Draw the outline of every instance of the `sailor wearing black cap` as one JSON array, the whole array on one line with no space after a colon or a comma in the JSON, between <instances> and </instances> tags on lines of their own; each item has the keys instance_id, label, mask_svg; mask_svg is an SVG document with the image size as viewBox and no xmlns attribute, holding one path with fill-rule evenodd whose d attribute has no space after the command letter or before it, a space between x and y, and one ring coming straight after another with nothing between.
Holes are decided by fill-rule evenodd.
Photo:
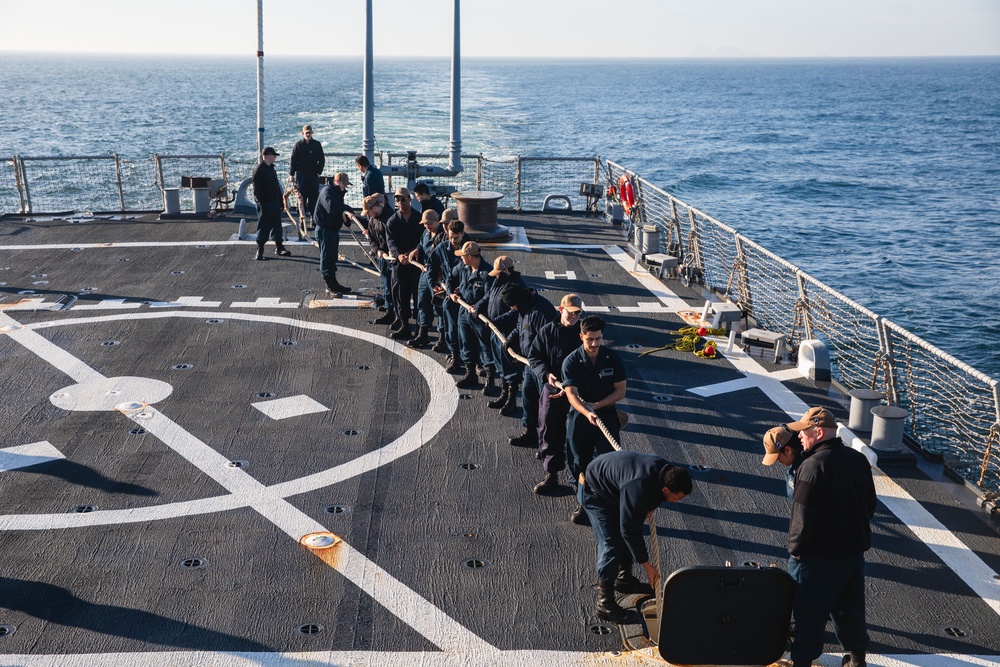
<instances>
[{"instance_id":1,"label":"sailor wearing black cap","mask_svg":"<svg viewBox=\"0 0 1000 667\"><path fill-rule=\"evenodd\" d=\"M255 260L263 260L263 249L269 237L274 240L276 247L276 255L287 256L292 254L283 247L281 224L281 213L283 206L281 186L273 165L278 154L273 147L268 146L261 152L261 159L254 168L251 179L254 191L254 196L258 204L257 250L255 256Z\"/></svg>"}]
</instances>

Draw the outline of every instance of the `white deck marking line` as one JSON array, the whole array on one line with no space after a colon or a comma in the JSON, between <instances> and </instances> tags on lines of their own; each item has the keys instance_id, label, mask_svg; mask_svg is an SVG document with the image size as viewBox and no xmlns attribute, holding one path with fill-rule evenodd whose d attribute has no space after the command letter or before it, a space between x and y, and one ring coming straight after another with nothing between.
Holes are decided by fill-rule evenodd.
<instances>
[{"instance_id":1,"label":"white deck marking line","mask_svg":"<svg viewBox=\"0 0 1000 667\"><path fill-rule=\"evenodd\" d=\"M244 497L250 506L297 542L304 534L327 530L324 526L302 512L240 468L227 467L228 459L152 406L147 406L126 415L232 494ZM350 580L393 614L443 650L494 654L497 650L438 608L380 568L345 542L340 545L341 556L331 566ZM33 331L22 329L9 333L13 338L42 359L48 361L47 354L57 347ZM88 381L105 379L79 360L69 366L81 376L89 375ZM452 415L457 400L450 402ZM89 373L80 372L80 367L88 369ZM72 357L62 350L62 357ZM8 317L9 324L18 324Z\"/></svg>"},{"instance_id":2,"label":"white deck marking line","mask_svg":"<svg viewBox=\"0 0 1000 667\"><path fill-rule=\"evenodd\" d=\"M273 420L277 420L329 411L330 409L305 394L294 396L251 403L252 406Z\"/></svg>"},{"instance_id":3,"label":"white deck marking line","mask_svg":"<svg viewBox=\"0 0 1000 667\"><path fill-rule=\"evenodd\" d=\"M327 665L346 667L466 667L472 664L481 667L646 667L666 665L654 648L617 654L610 652L589 653L565 651L523 650L500 651L490 656L487 663L470 663L468 654L416 651L409 652L371 651L320 651L275 653L253 652L165 651L134 653L100 653L69 655L0 655L0 667L92 667L96 664L111 667L189 667L193 665L210 665L214 667L319 667ZM874 667L998 667L998 656L952 654L867 654L867 662ZM822 667L840 667L842 653L821 655L813 664Z\"/></svg>"},{"instance_id":4,"label":"white deck marking line","mask_svg":"<svg viewBox=\"0 0 1000 667\"><path fill-rule=\"evenodd\" d=\"M970 549L899 485L873 463L876 487L880 501L931 550L996 613L1000 616L1000 584L995 573ZM717 343L717 349L732 365L747 377L722 384L731 387L745 388L758 387L773 403L793 420L799 419L810 407L781 382L788 375L783 372L771 374L742 350L736 349L726 355L725 348L728 342L720 337L712 337ZM608 246L606 251L641 284L673 308L676 301L681 302L677 310L689 310L689 306L671 292L654 276L646 272L634 272L630 270L632 259L624 249ZM837 435L844 434L844 440L870 458L871 450L842 426ZM698 395L709 396L724 392L713 392L709 385L687 390Z\"/></svg>"},{"instance_id":5,"label":"white deck marking line","mask_svg":"<svg viewBox=\"0 0 1000 667\"><path fill-rule=\"evenodd\" d=\"M0 471L9 471L27 467L54 460L64 459L66 457L48 441L41 441L32 443L0 449Z\"/></svg>"},{"instance_id":6,"label":"white deck marking line","mask_svg":"<svg viewBox=\"0 0 1000 667\"><path fill-rule=\"evenodd\" d=\"M268 308L291 309L296 309L300 307L300 302L281 302L281 297L258 297L254 302L233 302L230 307L237 308Z\"/></svg>"},{"instance_id":7,"label":"white deck marking line","mask_svg":"<svg viewBox=\"0 0 1000 667\"><path fill-rule=\"evenodd\" d=\"M56 310L61 309L61 305L57 302L46 302L44 297L29 297L17 301L6 304L0 304L0 311L27 311Z\"/></svg>"},{"instance_id":8,"label":"white deck marking line","mask_svg":"<svg viewBox=\"0 0 1000 667\"><path fill-rule=\"evenodd\" d=\"M545 278L548 280L553 280L557 278L565 279L570 280L576 280L577 278L575 271L568 270L563 273L558 273L551 271L545 270Z\"/></svg>"},{"instance_id":9,"label":"white deck marking line","mask_svg":"<svg viewBox=\"0 0 1000 667\"><path fill-rule=\"evenodd\" d=\"M670 290L654 275L645 269L635 272L631 270L634 261L627 251L618 246L602 246L609 256L614 260L672 312L676 313L682 310L690 310L691 308L686 302Z\"/></svg>"},{"instance_id":10,"label":"white deck marking line","mask_svg":"<svg viewBox=\"0 0 1000 667\"><path fill-rule=\"evenodd\" d=\"M238 240L234 236L227 240L208 240L181 242L125 242L52 244L0 245L0 250L51 250L80 248L85 249L132 248L192 247L205 246L209 247L218 246L237 246L256 245L255 240ZM358 243L352 240L342 239L339 247L359 247ZM284 243L299 246L311 246L310 242L290 239Z\"/></svg>"},{"instance_id":11,"label":"white deck marking line","mask_svg":"<svg viewBox=\"0 0 1000 667\"><path fill-rule=\"evenodd\" d=\"M144 304L137 302L128 302L127 304L125 299L104 299L97 303L90 304L77 302L70 310L108 310L131 309L139 309Z\"/></svg>"},{"instance_id":12,"label":"white deck marking line","mask_svg":"<svg viewBox=\"0 0 1000 667\"><path fill-rule=\"evenodd\" d=\"M4 313L0 311L0 325L22 327L14 331L10 331L5 334L80 384L103 380L104 376L70 354L33 331L30 326L22 325Z\"/></svg>"}]
</instances>

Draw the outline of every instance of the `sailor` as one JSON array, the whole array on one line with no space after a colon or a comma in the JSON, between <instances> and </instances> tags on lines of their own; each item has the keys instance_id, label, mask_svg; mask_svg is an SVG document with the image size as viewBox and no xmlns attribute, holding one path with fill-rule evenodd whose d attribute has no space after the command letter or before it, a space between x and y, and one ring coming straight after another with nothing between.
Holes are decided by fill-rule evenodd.
<instances>
[{"instance_id":1,"label":"sailor","mask_svg":"<svg viewBox=\"0 0 1000 667\"><path fill-rule=\"evenodd\" d=\"M368 158L363 155L355 157L355 163L362 175L362 194L364 198L376 194L381 194L386 202L383 213L384 217L380 219L386 222L393 211L391 204L388 200L388 196L385 189L384 178L379 168L371 164Z\"/></svg>"},{"instance_id":2,"label":"sailor","mask_svg":"<svg viewBox=\"0 0 1000 667\"><path fill-rule=\"evenodd\" d=\"M392 330L390 337L397 340L410 340L413 336L410 321L412 310L412 304L416 299L420 270L409 263L409 255L418 245L423 230L420 225L421 215L412 208L410 192L407 187L400 187L395 192L394 199L398 208L386 223L387 243L391 256L395 261L392 271L392 295L396 310L396 319L391 326Z\"/></svg>"},{"instance_id":3,"label":"sailor","mask_svg":"<svg viewBox=\"0 0 1000 667\"><path fill-rule=\"evenodd\" d=\"M583 310L582 300L577 294L567 294L562 299L559 306L560 320L543 326L535 338L528 356L532 370L542 383L538 414L539 428L539 453L544 473L543 479L532 488L538 494L551 493L558 485L558 474L565 466L566 429L570 406L562 386L561 377L563 362L572 351L580 347L580 320Z\"/></svg>"},{"instance_id":4,"label":"sailor","mask_svg":"<svg viewBox=\"0 0 1000 667\"><path fill-rule=\"evenodd\" d=\"M436 197L430 194L430 190L427 184L422 182L415 184L413 192L415 197L419 203L421 211L434 210L439 216L443 215L445 207L443 203Z\"/></svg>"},{"instance_id":5,"label":"sailor","mask_svg":"<svg viewBox=\"0 0 1000 667\"><path fill-rule=\"evenodd\" d=\"M783 424L767 431L763 438L765 454L762 460L762 465L769 466L777 462L787 466L786 475L786 492L789 502L793 501L795 474L803 459L803 450L801 444L792 436L796 435Z\"/></svg>"},{"instance_id":6,"label":"sailor","mask_svg":"<svg viewBox=\"0 0 1000 667\"><path fill-rule=\"evenodd\" d=\"M615 441L619 440L620 422L614 405L626 395L626 380L624 366L619 356L603 344L603 332L606 322L598 315L589 315L581 320L579 337L583 344L566 356L561 373L567 399L573 409L567 420L567 465L575 483L596 455L612 451L613 447L598 426L598 419L604 424ZM576 507L569 520L579 525L586 525L587 516L581 507Z\"/></svg>"},{"instance_id":7,"label":"sailor","mask_svg":"<svg viewBox=\"0 0 1000 667\"><path fill-rule=\"evenodd\" d=\"M417 295L417 312L416 317L418 329L417 336L409 342L408 346L417 348L429 346L430 342L428 334L434 319L435 309L433 298L433 284L430 279L432 275L425 269L419 276ZM423 230L418 247L411 251L410 256L411 261L417 261L424 265L426 269L430 258L434 250L445 239L445 234L440 222L438 213L432 210L424 210L421 216L421 223Z\"/></svg>"},{"instance_id":8,"label":"sailor","mask_svg":"<svg viewBox=\"0 0 1000 667\"><path fill-rule=\"evenodd\" d=\"M506 286L502 293L503 302L513 310L494 322L501 329L506 326L506 320L516 316L517 323L507 343L508 347L520 351L522 357L530 351L534 336L547 323L558 320L559 314L550 302L535 292L514 284ZM522 416L523 433L509 438L509 445L514 446L538 448L538 402L540 397L541 383L529 366L524 366L521 382Z\"/></svg>"},{"instance_id":9,"label":"sailor","mask_svg":"<svg viewBox=\"0 0 1000 667\"><path fill-rule=\"evenodd\" d=\"M383 219L383 212L386 207L384 194L372 194L363 199L362 220L363 232L369 241L371 249L370 253L374 262L380 273L382 286L381 304L378 308L385 313L370 324L385 325L395 322L395 310L391 293L391 269L392 265L387 244L385 225Z\"/></svg>"},{"instance_id":10,"label":"sailor","mask_svg":"<svg viewBox=\"0 0 1000 667\"><path fill-rule=\"evenodd\" d=\"M361 227L352 209L344 200L346 189L351 185L348 175L344 172L338 172L332 181L325 184L319 195L314 214L314 221L316 225L316 238L319 245L320 270L326 285L327 294L342 293L349 293L352 289L339 283L336 276L339 253L340 230L346 222L352 220Z\"/></svg>"},{"instance_id":11,"label":"sailor","mask_svg":"<svg viewBox=\"0 0 1000 667\"><path fill-rule=\"evenodd\" d=\"M447 284L454 270L463 265L456 253L469 240L464 230L464 223L457 219L453 219L444 223L446 238L432 253L428 267L428 272L436 290L440 289L442 297L447 290ZM460 308L459 304L449 298L442 298L439 314L439 339L431 350L448 355L449 364L446 370L451 373L461 368L459 345L458 321ZM448 208L446 215L452 210Z\"/></svg>"},{"instance_id":12,"label":"sailor","mask_svg":"<svg viewBox=\"0 0 1000 667\"><path fill-rule=\"evenodd\" d=\"M516 319L502 317L512 309L502 299L503 289L509 284L515 284L527 289L521 273L515 270L513 260L506 255L497 257L489 275L494 277L494 281L488 293L476 304L477 310L484 313L502 333L505 338L511 335L516 325ZM521 375L521 367L504 348L504 342L499 336L490 335L488 352L491 362L483 392L485 396L492 385L492 375L500 375L502 381L501 396L486 403L489 408L500 409L502 414L509 415L516 406L517 380ZM495 325L499 319L502 325Z\"/></svg>"},{"instance_id":13,"label":"sailor","mask_svg":"<svg viewBox=\"0 0 1000 667\"><path fill-rule=\"evenodd\" d=\"M269 236L274 240L276 247L275 255L290 256L291 252L284 248L282 239L281 216L283 205L281 186L273 165L278 154L273 147L268 146L261 152L261 159L254 168L251 178L254 190L254 196L258 204L257 249L254 258L258 260L264 260L263 251Z\"/></svg>"},{"instance_id":14,"label":"sailor","mask_svg":"<svg viewBox=\"0 0 1000 667\"><path fill-rule=\"evenodd\" d=\"M795 630L790 652L794 667L807 667L823 653L825 625L828 619L833 621L836 636L847 653L841 663L846 667L865 667L868 639L865 605L864 554L871 546L871 520L876 510L877 500L870 463L864 455L847 446L837 437L838 425L832 414L823 407L812 407L799 421L787 424L787 428L797 433L804 451L803 460L796 473L794 496L788 533L789 573L797 583L793 607Z\"/></svg>"},{"instance_id":15,"label":"sailor","mask_svg":"<svg viewBox=\"0 0 1000 667\"><path fill-rule=\"evenodd\" d=\"M325 156L320 142L313 138L313 127L307 124L303 126L301 133L303 138L296 142L291 153L290 160L289 177L293 179L295 186L299 193L299 205L302 216L310 215L314 211L319 191L319 179L325 165Z\"/></svg>"},{"instance_id":16,"label":"sailor","mask_svg":"<svg viewBox=\"0 0 1000 667\"><path fill-rule=\"evenodd\" d=\"M626 594L651 594L659 578L656 568L651 564L643 535L644 521L663 502L677 502L691 493L693 485L688 472L656 455L624 451L617 451L597 456L587 468L584 482L578 489L578 500L588 515L597 543L598 600L596 612L599 619L619 623L639 623L636 611L623 609L616 600L615 591ZM649 584L643 584L631 571L631 562L638 562L644 567Z\"/></svg>"},{"instance_id":17,"label":"sailor","mask_svg":"<svg viewBox=\"0 0 1000 667\"><path fill-rule=\"evenodd\" d=\"M482 257L479 245L473 241L468 241L454 254L460 257L463 265L454 270L448 285L451 300L458 304L459 297L469 305L465 307L460 307L458 324L461 359L465 368L465 374L455 385L460 388L471 388L477 385L477 363L485 368L490 358L485 350L489 344L490 332L485 324L478 317L479 313L474 304L478 303L488 291L494 279L489 273L490 266Z\"/></svg>"}]
</instances>

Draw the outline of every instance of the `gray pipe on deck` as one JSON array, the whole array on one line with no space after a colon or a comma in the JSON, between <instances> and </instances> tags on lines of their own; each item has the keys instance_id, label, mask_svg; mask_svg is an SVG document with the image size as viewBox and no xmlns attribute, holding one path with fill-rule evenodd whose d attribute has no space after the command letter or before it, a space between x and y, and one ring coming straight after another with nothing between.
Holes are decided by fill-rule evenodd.
<instances>
[{"instance_id":1,"label":"gray pipe on deck","mask_svg":"<svg viewBox=\"0 0 1000 667\"><path fill-rule=\"evenodd\" d=\"M366 43L364 61L363 90L363 129L362 154L367 158L371 164L375 164L374 153L375 148L374 129L373 63L373 35L372 0L366 0Z\"/></svg>"}]
</instances>

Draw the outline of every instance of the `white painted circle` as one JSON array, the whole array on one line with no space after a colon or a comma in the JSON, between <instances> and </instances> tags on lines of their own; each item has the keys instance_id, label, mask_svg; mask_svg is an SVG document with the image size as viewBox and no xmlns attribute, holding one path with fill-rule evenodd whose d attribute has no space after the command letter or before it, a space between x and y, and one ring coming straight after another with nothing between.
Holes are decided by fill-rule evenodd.
<instances>
[{"instance_id":1,"label":"white painted circle","mask_svg":"<svg viewBox=\"0 0 1000 667\"><path fill-rule=\"evenodd\" d=\"M398 439L355 459L303 477L278 483L265 488L278 497L285 498L327 487L373 470L419 449L449 423L458 406L458 391L451 376L433 359L381 335L335 325L260 314L219 312L206 315L224 320L263 322L344 336L366 341L395 354L414 366L426 381L431 395L426 411ZM260 500L257 496L227 494L214 497L120 510L101 510L89 513L29 514L0 515L0 530L45 530L153 521L244 508ZM160 312L125 313L40 322L23 326L32 330L126 320L177 318L205 319L206 313L167 311ZM106 396L106 392L122 388L108 384L101 389L100 398L114 399L109 407L93 408L100 411L114 411L121 404L146 400L125 392L116 396ZM130 379L138 381L135 387L150 389L159 381L146 378L110 378L103 381ZM134 421L153 417L148 411L135 414L133 408L129 416ZM69 394L73 388L85 385L75 385L56 392ZM165 399L169 392L155 400ZM165 388L171 388L167 383L160 383Z\"/></svg>"},{"instance_id":2,"label":"white painted circle","mask_svg":"<svg viewBox=\"0 0 1000 667\"><path fill-rule=\"evenodd\" d=\"M137 409L146 404L153 404L163 400L171 394L173 389L170 384L154 379L128 376L111 378L102 378L66 387L51 396L50 401L57 407L71 411L119 411L118 405L140 403Z\"/></svg>"}]
</instances>

